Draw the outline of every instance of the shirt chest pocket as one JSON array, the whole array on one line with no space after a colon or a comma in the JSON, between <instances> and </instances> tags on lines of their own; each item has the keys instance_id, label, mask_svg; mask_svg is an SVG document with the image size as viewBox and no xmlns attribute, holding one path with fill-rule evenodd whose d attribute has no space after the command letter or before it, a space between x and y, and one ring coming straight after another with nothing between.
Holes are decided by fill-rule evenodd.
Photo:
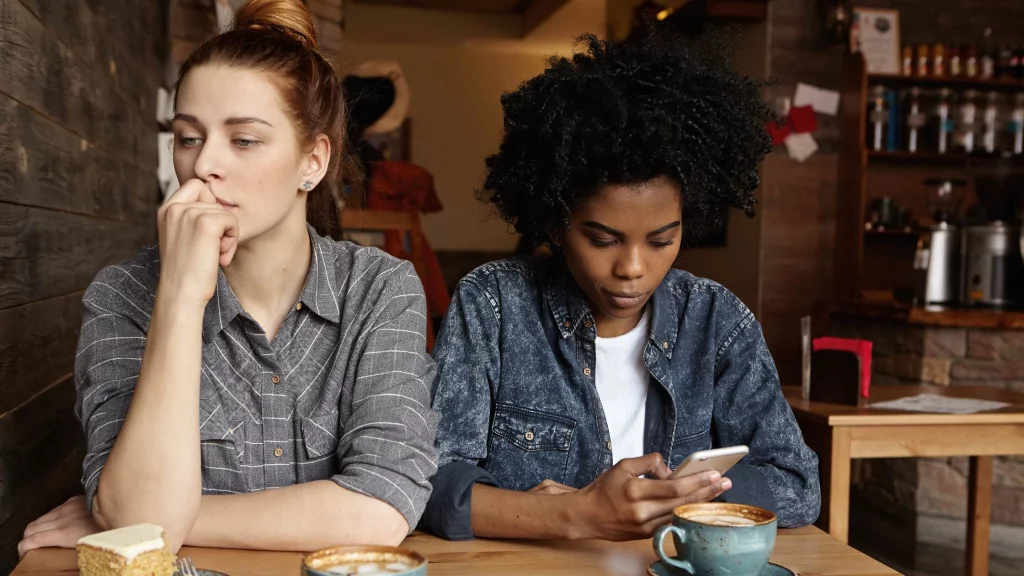
<instances>
[{"instance_id":1,"label":"shirt chest pocket","mask_svg":"<svg viewBox=\"0 0 1024 576\"><path fill-rule=\"evenodd\" d=\"M694 432L687 430L683 430L683 435L676 440L672 450L669 465L673 469L680 465L689 455L696 451L712 449L711 427L709 426L698 432Z\"/></svg>"},{"instance_id":2,"label":"shirt chest pocket","mask_svg":"<svg viewBox=\"0 0 1024 576\"><path fill-rule=\"evenodd\" d=\"M338 454L339 438L343 433L338 424L338 417L335 412L323 415L313 415L300 419L299 428L305 450L306 461L298 469L298 482L304 482L326 479L338 473Z\"/></svg>"},{"instance_id":3,"label":"shirt chest pocket","mask_svg":"<svg viewBox=\"0 0 1024 576\"><path fill-rule=\"evenodd\" d=\"M205 400L200 405L200 436L203 492L209 494L243 493L248 490L242 466L247 448L244 420L245 414L234 419L228 417L219 403L214 404Z\"/></svg>"},{"instance_id":4,"label":"shirt chest pocket","mask_svg":"<svg viewBox=\"0 0 1024 576\"><path fill-rule=\"evenodd\" d=\"M570 418L542 411L518 407L506 404L496 404L493 417L491 440L486 466L503 488L517 490L529 489L546 479L564 483L576 422Z\"/></svg>"}]
</instances>

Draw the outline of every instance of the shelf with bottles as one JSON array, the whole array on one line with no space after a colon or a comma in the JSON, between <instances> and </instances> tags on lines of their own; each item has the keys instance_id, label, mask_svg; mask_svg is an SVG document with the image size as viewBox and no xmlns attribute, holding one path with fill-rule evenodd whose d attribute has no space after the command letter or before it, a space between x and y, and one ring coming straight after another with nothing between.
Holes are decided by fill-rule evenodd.
<instances>
[{"instance_id":1,"label":"shelf with bottles","mask_svg":"<svg viewBox=\"0 0 1024 576\"><path fill-rule=\"evenodd\" d=\"M866 96L864 121L865 143L871 159L909 159L939 161L960 161L986 158L998 163L1005 157L1011 165L1017 156L1024 161L1024 86L1012 95L991 90L984 92L972 89L956 91L947 86L936 89L927 89L914 85L902 89L869 83Z\"/></svg>"},{"instance_id":2,"label":"shelf with bottles","mask_svg":"<svg viewBox=\"0 0 1024 576\"><path fill-rule=\"evenodd\" d=\"M975 87L989 89L1024 86L1024 46L1017 44L1012 45L1007 43L998 44L993 41L992 28L986 28L980 43L947 44L941 41L933 44L904 45L901 50L900 74L868 74L871 80L895 82L915 82L924 85L955 85L959 87Z\"/></svg>"},{"instance_id":3,"label":"shelf with bottles","mask_svg":"<svg viewBox=\"0 0 1024 576\"><path fill-rule=\"evenodd\" d=\"M1024 166L1024 155L1006 155L968 154L960 152L941 153L929 151L908 152L901 150L873 150L867 149L866 155L869 162L886 163L957 164L998 165Z\"/></svg>"},{"instance_id":4,"label":"shelf with bottles","mask_svg":"<svg viewBox=\"0 0 1024 576\"><path fill-rule=\"evenodd\" d=\"M936 89L946 87L961 89L965 90L971 88L979 90L1012 91L1024 91L1024 80L1013 78L994 78L939 76L925 76L890 74L872 73L867 75L869 83L888 85L895 87L917 86Z\"/></svg>"}]
</instances>

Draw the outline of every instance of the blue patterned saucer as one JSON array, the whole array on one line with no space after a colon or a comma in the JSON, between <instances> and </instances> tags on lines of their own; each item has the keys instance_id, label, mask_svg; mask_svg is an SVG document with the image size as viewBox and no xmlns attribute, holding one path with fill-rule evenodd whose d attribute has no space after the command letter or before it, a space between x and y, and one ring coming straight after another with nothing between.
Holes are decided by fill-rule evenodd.
<instances>
[{"instance_id":1,"label":"blue patterned saucer","mask_svg":"<svg viewBox=\"0 0 1024 576\"><path fill-rule=\"evenodd\" d=\"M651 564L647 572L649 576L690 576L689 573L666 564L659 560ZM760 572L758 576L796 576L795 572L778 564L768 563Z\"/></svg>"}]
</instances>

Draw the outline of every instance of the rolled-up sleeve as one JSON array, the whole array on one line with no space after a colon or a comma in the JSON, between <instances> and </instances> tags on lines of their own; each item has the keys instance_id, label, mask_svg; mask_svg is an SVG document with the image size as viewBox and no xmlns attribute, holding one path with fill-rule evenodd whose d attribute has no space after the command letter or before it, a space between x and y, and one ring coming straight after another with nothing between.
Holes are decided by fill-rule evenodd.
<instances>
[{"instance_id":1,"label":"rolled-up sleeve","mask_svg":"<svg viewBox=\"0 0 1024 576\"><path fill-rule=\"evenodd\" d=\"M492 392L498 381L501 365L498 343L499 324L492 302L496 300L470 280L463 280L457 289L441 330L434 353L438 366L432 405L440 417L437 441L441 468L432 481L434 488L423 521L423 528L450 541L472 539L471 510L472 488L477 483L496 485L494 478L477 463L486 458L489 427L492 409Z\"/></svg>"},{"instance_id":2,"label":"rolled-up sleeve","mask_svg":"<svg viewBox=\"0 0 1024 576\"><path fill-rule=\"evenodd\" d=\"M750 448L748 456L726 475L733 481L733 488L723 494L722 500L761 506L777 512L780 527L796 527L813 523L819 514L821 501L817 457L806 445L791 409L783 396L775 364L765 342L759 324L748 310L718 353L714 412L717 446L744 444Z\"/></svg>"},{"instance_id":3,"label":"rolled-up sleeve","mask_svg":"<svg viewBox=\"0 0 1024 576\"><path fill-rule=\"evenodd\" d=\"M76 403L76 414L82 424L87 442L82 481L90 510L98 488L101 472L114 445L127 414L141 367L147 334L140 323L150 316L138 303L141 299L130 300L118 284L121 276L127 276L127 272L119 268L111 267L100 272L83 297L83 318L76 357L74 375L77 394Z\"/></svg>"},{"instance_id":4,"label":"rolled-up sleeve","mask_svg":"<svg viewBox=\"0 0 1024 576\"><path fill-rule=\"evenodd\" d=\"M430 407L430 388L434 375L434 363L425 350L426 308L423 288L411 265L403 263L387 273L380 296L367 315L355 375L350 394L345 395L349 415L342 423L344 431L337 448L341 472L331 478L340 486L378 499L391 505L405 517L411 530L417 526L431 492L430 477L437 471L437 455L434 445L437 419Z\"/></svg>"}]
</instances>

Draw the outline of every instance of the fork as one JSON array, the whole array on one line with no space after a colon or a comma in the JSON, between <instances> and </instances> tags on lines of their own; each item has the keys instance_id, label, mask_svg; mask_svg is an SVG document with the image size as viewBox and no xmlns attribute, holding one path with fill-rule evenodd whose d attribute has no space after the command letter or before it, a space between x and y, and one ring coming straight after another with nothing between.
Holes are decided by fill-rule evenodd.
<instances>
[{"instance_id":1,"label":"fork","mask_svg":"<svg viewBox=\"0 0 1024 576\"><path fill-rule=\"evenodd\" d=\"M176 567L180 576L198 576L198 573L190 557L180 558L176 563Z\"/></svg>"}]
</instances>

